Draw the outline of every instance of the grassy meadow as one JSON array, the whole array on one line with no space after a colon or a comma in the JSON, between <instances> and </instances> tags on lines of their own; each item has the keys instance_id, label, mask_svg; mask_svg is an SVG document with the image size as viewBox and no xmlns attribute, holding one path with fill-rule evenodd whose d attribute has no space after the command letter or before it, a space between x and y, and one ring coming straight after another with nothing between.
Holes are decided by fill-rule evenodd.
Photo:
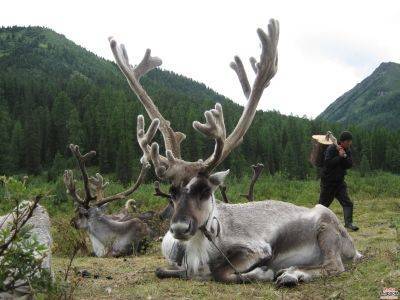
<instances>
[{"instance_id":1,"label":"grassy meadow","mask_svg":"<svg viewBox=\"0 0 400 300\"><path fill-rule=\"evenodd\" d=\"M76 231L68 225L73 212L72 200L65 199L60 185L56 183L45 183L39 178L31 178L26 188L31 193L46 192L48 196L44 198L42 203L48 210L52 218L53 246L53 269L58 280L63 278L75 240L80 239L86 243L88 249L79 252L73 263L69 278L70 290L74 299L164 299L172 298L185 299L248 299L252 298L267 299L378 299L383 287L400 287L400 176L384 173L375 173L361 178L357 172L351 172L348 177L349 194L355 205L354 222L362 228L357 232L351 234L359 251L367 257L360 263L347 265L347 271L339 276L322 278L308 284L302 284L294 288L276 289L273 283L237 285L228 285L212 282L203 282L176 280L158 280L153 273L156 267L165 265L159 249L159 242L153 242L146 255L124 258L96 258L90 256L90 244L84 234ZM274 199L291 202L300 205L311 207L317 203L319 194L319 184L318 180L294 181L277 176L262 176L255 186L255 200ZM145 184L134 196L138 203L141 211L162 209L165 204L164 200L153 196L153 188L151 184ZM237 197L247 189L249 178L238 179L232 178L227 184L228 188L227 193L231 202L240 202L245 200ZM100 278L83 278L75 273L84 269ZM342 221L343 215L340 206L336 200L331 208ZM107 192L112 193L124 189L118 184L112 181ZM4 201L0 206L1 214L9 209L8 204ZM110 207L110 211L116 211L124 203L115 203Z\"/></svg>"}]
</instances>

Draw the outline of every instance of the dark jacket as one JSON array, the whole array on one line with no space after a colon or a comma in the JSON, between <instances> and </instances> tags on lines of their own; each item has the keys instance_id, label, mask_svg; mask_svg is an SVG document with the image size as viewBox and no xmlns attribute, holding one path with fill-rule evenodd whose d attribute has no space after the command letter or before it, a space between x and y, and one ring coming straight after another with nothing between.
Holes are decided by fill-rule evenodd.
<instances>
[{"instance_id":1,"label":"dark jacket","mask_svg":"<svg viewBox=\"0 0 400 300\"><path fill-rule=\"evenodd\" d=\"M344 178L347 173L346 170L352 167L353 165L352 155L350 150L346 150L347 157L345 158L339 156L339 152L335 145L330 145L326 150L325 154L324 163L321 176L321 180L323 184L336 183L338 184L344 182Z\"/></svg>"}]
</instances>

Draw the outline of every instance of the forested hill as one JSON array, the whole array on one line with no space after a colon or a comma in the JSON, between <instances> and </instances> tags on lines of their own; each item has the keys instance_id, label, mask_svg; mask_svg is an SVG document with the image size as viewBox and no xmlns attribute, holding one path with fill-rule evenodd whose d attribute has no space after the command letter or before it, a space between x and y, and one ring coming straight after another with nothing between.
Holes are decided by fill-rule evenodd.
<instances>
[{"instance_id":1,"label":"forested hill","mask_svg":"<svg viewBox=\"0 0 400 300\"><path fill-rule=\"evenodd\" d=\"M116 172L118 178L126 183L138 169L140 153L136 140L136 116L144 111L115 64L99 57L49 29L37 27L0 28L0 174L20 173L25 172L36 174L47 171L50 179L59 177L60 171L70 165L70 154L67 148L68 143L80 144L83 150L96 150L98 154L94 163L100 166L101 172ZM276 112L258 112L251 128L245 138L243 145L231 154L223 167L229 167L237 176L249 170L249 165L256 162L263 162L270 173L281 172L292 178L305 178L312 168L307 161L309 153L311 134L329 129L339 132L340 126L329 126L321 122L281 115ZM213 143L196 133L191 125L193 120L202 120L204 111L213 107L215 102L222 102L228 131L232 129L242 112L242 107L209 89L205 85L167 71L155 70L142 79L143 84L166 118L170 120L175 130L185 132L188 138L182 144L183 158L196 161L213 151ZM357 137L354 149L356 162L360 161L362 153L372 168L380 168L396 171L400 168L398 150L399 136L381 130L376 133L352 128Z\"/></svg>"},{"instance_id":2,"label":"forested hill","mask_svg":"<svg viewBox=\"0 0 400 300\"><path fill-rule=\"evenodd\" d=\"M333 122L340 122L344 124L354 124L369 128L379 126L383 126L390 129L400 129L400 64L389 62L382 64L369 76L335 101L318 117Z\"/></svg>"}]
</instances>

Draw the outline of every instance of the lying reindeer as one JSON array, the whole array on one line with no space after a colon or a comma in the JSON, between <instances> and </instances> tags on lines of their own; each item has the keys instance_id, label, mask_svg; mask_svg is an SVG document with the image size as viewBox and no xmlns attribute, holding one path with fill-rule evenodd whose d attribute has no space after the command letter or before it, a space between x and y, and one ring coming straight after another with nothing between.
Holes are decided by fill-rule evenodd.
<instances>
[{"instance_id":1,"label":"lying reindeer","mask_svg":"<svg viewBox=\"0 0 400 300\"><path fill-rule=\"evenodd\" d=\"M142 164L139 176L133 186L122 192L104 198L104 189L108 183L104 181L103 177L97 173L95 177L89 177L86 170L86 165L87 160L94 156L96 152L92 151L84 155L81 154L77 145L70 144L70 148L78 163L82 176L85 193L84 199L77 193L74 177L71 169L64 172L64 182L67 188L68 193L72 198L76 207L76 213L71 223L75 228L86 230L90 237L95 255L99 257L108 256L114 256L114 257L132 254L133 251L138 252L142 241L150 236L150 229L146 222L146 218L136 218L129 214L126 207L126 211L116 215L107 215L106 210L107 204L113 201L124 199L135 192L144 180L146 173L149 168L149 163ZM128 199L127 206L131 203Z\"/></svg>"},{"instance_id":2,"label":"lying reindeer","mask_svg":"<svg viewBox=\"0 0 400 300\"><path fill-rule=\"evenodd\" d=\"M169 122L160 113L140 83L140 78L149 71L161 65L161 60L151 56L148 49L143 59L135 68L130 63L124 45L118 45L114 39L110 37L110 45L117 64L125 76L131 88L144 106L151 120L150 130L157 126L163 137L167 156L160 155L158 143L139 143L143 153L142 161L151 160L158 178L171 181L170 192L174 210L169 229L162 242L162 253L175 267L157 269L156 274L159 278L171 277L209 279L227 283L235 283L276 280L276 284L288 286L326 274L337 274L344 271L343 261L360 258L361 254L357 251L350 236L331 210L318 204L313 208L307 208L280 201L269 200L239 204L230 204L219 202L215 199L214 192L223 182L229 171L211 173L215 168L220 165L233 149L239 146L255 115L258 103L264 91L277 71L277 48L279 32L278 21L271 20L268 26L268 35L260 28L257 32L261 41L262 51L258 63L254 57L250 61L256 76L251 88L242 61L236 56L231 66L237 74L245 96L248 100L241 117L230 135L226 136L222 106L217 103L214 109L205 112L206 123L193 122L194 129L215 141L214 151L208 159L191 162L181 159L180 143L184 140L185 135L172 129ZM138 116L138 125L144 133L144 117Z\"/></svg>"}]
</instances>

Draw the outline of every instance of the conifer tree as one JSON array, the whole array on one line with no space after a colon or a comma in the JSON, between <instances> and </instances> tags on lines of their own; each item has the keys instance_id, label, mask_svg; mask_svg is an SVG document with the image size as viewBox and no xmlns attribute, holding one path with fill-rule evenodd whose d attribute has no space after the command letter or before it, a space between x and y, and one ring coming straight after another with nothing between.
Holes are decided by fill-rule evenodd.
<instances>
[{"instance_id":1,"label":"conifer tree","mask_svg":"<svg viewBox=\"0 0 400 300\"><path fill-rule=\"evenodd\" d=\"M116 161L116 174L119 181L125 185L129 183L132 179L133 175L133 158L132 147L131 147L128 139L124 138L119 145Z\"/></svg>"},{"instance_id":2,"label":"conifer tree","mask_svg":"<svg viewBox=\"0 0 400 300\"><path fill-rule=\"evenodd\" d=\"M7 106L4 104L0 98L0 174L8 174L13 168L12 162L10 155L10 138L11 120L9 115Z\"/></svg>"},{"instance_id":3,"label":"conifer tree","mask_svg":"<svg viewBox=\"0 0 400 300\"><path fill-rule=\"evenodd\" d=\"M13 165L13 170L16 171L21 170L24 166L25 151L24 150L24 140L23 129L21 123L18 121L16 121L13 127L12 133L11 136L11 144L10 148L11 162Z\"/></svg>"},{"instance_id":4,"label":"conifer tree","mask_svg":"<svg viewBox=\"0 0 400 300\"><path fill-rule=\"evenodd\" d=\"M80 122L78 113L76 109L72 108L70 112L69 118L66 125L67 126L68 134L68 144L72 144L71 143L79 145L84 149L88 148L86 146L85 148L84 134L81 122Z\"/></svg>"},{"instance_id":5,"label":"conifer tree","mask_svg":"<svg viewBox=\"0 0 400 300\"><path fill-rule=\"evenodd\" d=\"M39 123L38 119L33 116L29 116L26 120L24 128L25 138L24 137L25 145L24 147L25 151L25 158L26 168L28 173L36 175L40 174L41 170L41 160L40 156L41 152L40 129Z\"/></svg>"},{"instance_id":6,"label":"conifer tree","mask_svg":"<svg viewBox=\"0 0 400 300\"><path fill-rule=\"evenodd\" d=\"M72 108L72 104L68 96L65 92L60 92L57 96L54 102L53 108L51 113L52 115L52 121L54 126L55 132L55 150L63 154L67 154L67 147L69 139L68 130L68 123L70 115Z\"/></svg>"},{"instance_id":7,"label":"conifer tree","mask_svg":"<svg viewBox=\"0 0 400 300\"><path fill-rule=\"evenodd\" d=\"M361 177L364 177L371 172L370 166L369 161L366 155L362 155L360 166L359 168Z\"/></svg>"},{"instance_id":8,"label":"conifer tree","mask_svg":"<svg viewBox=\"0 0 400 300\"><path fill-rule=\"evenodd\" d=\"M294 152L294 148L291 142L288 142L284 151L283 158L283 172L285 176L286 176L290 179L296 178L297 164L296 157L296 153Z\"/></svg>"}]
</instances>

